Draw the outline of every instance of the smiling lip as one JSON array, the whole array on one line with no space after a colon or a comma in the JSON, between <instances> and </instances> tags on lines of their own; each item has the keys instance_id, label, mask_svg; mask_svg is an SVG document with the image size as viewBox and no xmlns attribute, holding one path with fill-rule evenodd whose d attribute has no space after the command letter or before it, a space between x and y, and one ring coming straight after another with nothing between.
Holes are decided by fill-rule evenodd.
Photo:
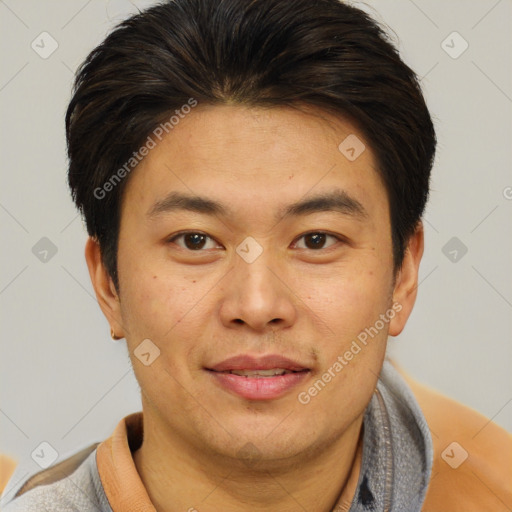
<instances>
[{"instance_id":1,"label":"smiling lip","mask_svg":"<svg viewBox=\"0 0 512 512\"><path fill-rule=\"evenodd\" d=\"M211 368L205 368L220 386L229 391L249 400L271 400L281 396L305 379L309 373L310 369L288 358L278 355L269 355L261 357L254 357L247 355L242 355L229 358ZM248 376L233 374L232 371L249 373ZM278 373L286 372L282 374L269 375L269 370L274 370ZM263 371L258 375L258 370Z\"/></svg>"},{"instance_id":2,"label":"smiling lip","mask_svg":"<svg viewBox=\"0 0 512 512\"><path fill-rule=\"evenodd\" d=\"M248 355L233 356L212 367L207 369L218 372L234 370L266 370L276 368L281 368L286 370L297 371L307 370L308 368L286 357L275 354L271 354L260 357L255 357Z\"/></svg>"}]
</instances>

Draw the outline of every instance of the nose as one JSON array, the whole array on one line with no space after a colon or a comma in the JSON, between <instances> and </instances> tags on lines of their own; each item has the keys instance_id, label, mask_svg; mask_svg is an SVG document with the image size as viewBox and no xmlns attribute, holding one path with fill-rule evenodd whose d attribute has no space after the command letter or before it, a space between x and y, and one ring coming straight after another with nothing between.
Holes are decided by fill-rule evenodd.
<instances>
[{"instance_id":1,"label":"nose","mask_svg":"<svg viewBox=\"0 0 512 512\"><path fill-rule=\"evenodd\" d=\"M234 257L234 267L227 277L228 282L225 286L220 312L222 323L229 328L246 326L255 331L262 332L291 326L295 321L297 313L294 301L295 295L292 289L286 282L286 274L279 263L272 256L270 250L263 250L262 254L254 261L249 263L237 254Z\"/></svg>"}]
</instances>

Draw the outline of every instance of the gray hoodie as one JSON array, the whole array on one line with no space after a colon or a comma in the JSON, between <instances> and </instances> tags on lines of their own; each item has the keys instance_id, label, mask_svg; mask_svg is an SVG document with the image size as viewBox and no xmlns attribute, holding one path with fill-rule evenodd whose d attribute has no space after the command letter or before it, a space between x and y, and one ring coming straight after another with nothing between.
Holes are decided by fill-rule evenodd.
<instances>
[{"instance_id":1,"label":"gray hoodie","mask_svg":"<svg viewBox=\"0 0 512 512\"><path fill-rule=\"evenodd\" d=\"M366 408L363 425L363 452L357 491L348 512L413 512L421 510L430 478L433 458L433 447L429 429L417 402L407 384L389 362L385 361L373 396ZM17 493L32 474L18 482L17 471L11 478L0 499L1 509L5 512L67 512L71 511L90 512L113 512L101 483L96 462L96 443L84 451L84 459L74 471L47 485L40 485L17 497ZM332 512L346 511L338 506Z\"/></svg>"}]
</instances>

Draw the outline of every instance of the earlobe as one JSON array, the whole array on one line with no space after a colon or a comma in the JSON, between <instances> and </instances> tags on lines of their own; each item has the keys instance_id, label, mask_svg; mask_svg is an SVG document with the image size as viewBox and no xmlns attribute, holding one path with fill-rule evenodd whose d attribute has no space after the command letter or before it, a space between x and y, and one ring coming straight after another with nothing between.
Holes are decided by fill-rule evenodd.
<instances>
[{"instance_id":1,"label":"earlobe","mask_svg":"<svg viewBox=\"0 0 512 512\"><path fill-rule=\"evenodd\" d=\"M391 336L396 336L401 333L412 311L417 295L419 267L423 255L424 245L424 232L421 220L417 226L415 231L409 239L402 264L397 276L394 288L393 297L393 303L401 306L396 308L398 312L390 322L388 334Z\"/></svg>"},{"instance_id":2,"label":"earlobe","mask_svg":"<svg viewBox=\"0 0 512 512\"><path fill-rule=\"evenodd\" d=\"M111 332L115 333L116 337L120 338L124 337L121 319L120 300L112 279L108 273L103 261L99 244L94 238L89 237L86 243L85 250L85 256L90 276L98 302L102 311L110 324L111 328Z\"/></svg>"}]
</instances>

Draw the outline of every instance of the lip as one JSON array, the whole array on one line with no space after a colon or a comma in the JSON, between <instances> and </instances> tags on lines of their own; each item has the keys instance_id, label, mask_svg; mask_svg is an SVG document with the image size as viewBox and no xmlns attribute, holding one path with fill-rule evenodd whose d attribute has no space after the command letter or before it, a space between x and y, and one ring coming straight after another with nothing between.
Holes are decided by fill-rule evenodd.
<instances>
[{"instance_id":1,"label":"lip","mask_svg":"<svg viewBox=\"0 0 512 512\"><path fill-rule=\"evenodd\" d=\"M235 356L227 359L210 368L205 368L217 384L227 391L248 400L272 400L281 397L307 378L311 370L297 362L283 356L272 354L267 356L256 357L245 355ZM295 372L271 377L246 377L224 372L232 370L268 370L274 368L281 368Z\"/></svg>"},{"instance_id":2,"label":"lip","mask_svg":"<svg viewBox=\"0 0 512 512\"><path fill-rule=\"evenodd\" d=\"M309 370L310 369L293 360L277 354L273 354L257 357L251 356L247 354L240 355L231 357L207 369L219 372L233 370L255 370L259 369L264 370L276 368L281 368L293 371Z\"/></svg>"}]
</instances>

